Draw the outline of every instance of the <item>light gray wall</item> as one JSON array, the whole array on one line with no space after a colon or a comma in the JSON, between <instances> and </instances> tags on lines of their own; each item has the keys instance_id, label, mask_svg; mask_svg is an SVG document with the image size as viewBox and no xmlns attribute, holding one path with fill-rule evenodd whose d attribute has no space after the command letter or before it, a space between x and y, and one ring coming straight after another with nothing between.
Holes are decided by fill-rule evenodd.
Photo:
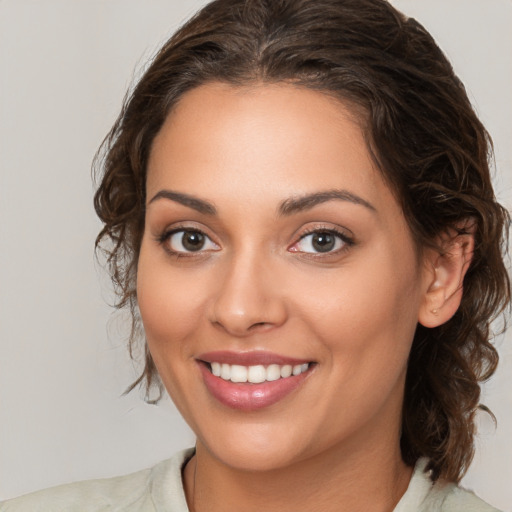
<instances>
[{"instance_id":1,"label":"light gray wall","mask_svg":"<svg viewBox=\"0 0 512 512\"><path fill-rule=\"evenodd\" d=\"M168 400L157 407L146 405L136 392L127 397L119 397L136 372L127 358L122 339L126 329L122 318L113 321L106 303L111 297L107 280L94 263L93 241L99 226L92 209L91 158L118 112L123 94L134 72L181 22L205 2L197 0L0 0L0 499L64 482L126 473L152 464L193 443L193 437ZM512 3L508 0L394 0L394 4L422 22L431 31L448 54L495 141L498 172L495 182L498 196L509 208L512 203L512 97L512 62L509 50L512 46ZM490 421L482 416L477 456L465 483L495 505L510 511L512 502L512 394L511 390L512 354L510 339L498 341L502 363L497 375L485 388L485 402L495 411L499 423L496 432Z\"/></svg>"}]
</instances>

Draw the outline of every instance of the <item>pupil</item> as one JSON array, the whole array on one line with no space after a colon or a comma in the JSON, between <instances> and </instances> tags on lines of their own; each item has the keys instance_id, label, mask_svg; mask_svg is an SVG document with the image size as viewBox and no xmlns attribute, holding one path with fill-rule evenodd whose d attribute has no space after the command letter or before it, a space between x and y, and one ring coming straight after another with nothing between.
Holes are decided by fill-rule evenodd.
<instances>
[{"instance_id":1,"label":"pupil","mask_svg":"<svg viewBox=\"0 0 512 512\"><path fill-rule=\"evenodd\" d=\"M204 235L198 232L186 232L183 234L182 243L184 248L190 251L198 251L203 247L205 242Z\"/></svg>"},{"instance_id":2,"label":"pupil","mask_svg":"<svg viewBox=\"0 0 512 512\"><path fill-rule=\"evenodd\" d=\"M319 252L327 252L331 251L334 247L335 243L335 237L328 233L319 233L314 235L312 243L313 247Z\"/></svg>"}]
</instances>

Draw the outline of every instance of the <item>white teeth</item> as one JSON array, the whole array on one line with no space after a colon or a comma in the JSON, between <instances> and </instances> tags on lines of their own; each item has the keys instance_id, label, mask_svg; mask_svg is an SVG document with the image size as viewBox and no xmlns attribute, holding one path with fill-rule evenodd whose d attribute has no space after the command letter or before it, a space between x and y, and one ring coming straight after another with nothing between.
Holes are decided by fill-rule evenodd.
<instances>
[{"instance_id":1,"label":"white teeth","mask_svg":"<svg viewBox=\"0 0 512 512\"><path fill-rule=\"evenodd\" d=\"M261 383L265 381L266 379L266 372L265 367L261 365L256 365L258 366L252 366L248 367L248 381L251 383Z\"/></svg>"},{"instance_id":2,"label":"white teeth","mask_svg":"<svg viewBox=\"0 0 512 512\"><path fill-rule=\"evenodd\" d=\"M266 374L266 380L269 381L273 381L277 380L281 378L280 371L280 366L276 364L272 364L267 367Z\"/></svg>"},{"instance_id":3,"label":"white teeth","mask_svg":"<svg viewBox=\"0 0 512 512\"><path fill-rule=\"evenodd\" d=\"M272 364L266 367L262 365L249 366L235 365L231 365L224 363L213 362L210 364L212 374L223 379L236 383L245 383L247 382L256 384L268 381L275 381L281 378L287 378L291 376L296 376L307 371L309 367L309 363L294 365L284 365Z\"/></svg>"},{"instance_id":4,"label":"white teeth","mask_svg":"<svg viewBox=\"0 0 512 512\"><path fill-rule=\"evenodd\" d=\"M214 363L211 363L211 370L214 376L215 376L219 377L221 374L221 364L216 362L212 362Z\"/></svg>"},{"instance_id":5,"label":"white teeth","mask_svg":"<svg viewBox=\"0 0 512 512\"><path fill-rule=\"evenodd\" d=\"M230 380L231 376L231 366L228 364L222 364L221 367L221 373L220 377L225 380Z\"/></svg>"},{"instance_id":6,"label":"white teeth","mask_svg":"<svg viewBox=\"0 0 512 512\"><path fill-rule=\"evenodd\" d=\"M231 381L234 382L240 383L247 382L248 372L248 371L247 367L238 365L232 365L231 368Z\"/></svg>"},{"instance_id":7,"label":"white teeth","mask_svg":"<svg viewBox=\"0 0 512 512\"><path fill-rule=\"evenodd\" d=\"M302 371L302 365L296 365L294 366L293 367L292 374L295 376L300 374Z\"/></svg>"},{"instance_id":8,"label":"white teeth","mask_svg":"<svg viewBox=\"0 0 512 512\"><path fill-rule=\"evenodd\" d=\"M292 366L290 365L285 365L281 367L281 369L280 373L282 378L286 378L291 376L292 374Z\"/></svg>"}]
</instances>

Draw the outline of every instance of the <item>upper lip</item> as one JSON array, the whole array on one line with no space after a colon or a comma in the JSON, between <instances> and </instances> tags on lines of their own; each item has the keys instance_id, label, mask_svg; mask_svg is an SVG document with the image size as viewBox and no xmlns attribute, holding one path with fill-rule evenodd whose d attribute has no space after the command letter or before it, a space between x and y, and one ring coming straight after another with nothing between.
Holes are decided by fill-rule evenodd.
<instances>
[{"instance_id":1,"label":"upper lip","mask_svg":"<svg viewBox=\"0 0 512 512\"><path fill-rule=\"evenodd\" d=\"M235 365L247 366L262 365L267 366L272 364L285 365L294 365L308 363L313 361L276 354L268 351L253 351L245 352L223 351L213 351L199 355L196 359L209 363L215 362Z\"/></svg>"}]
</instances>

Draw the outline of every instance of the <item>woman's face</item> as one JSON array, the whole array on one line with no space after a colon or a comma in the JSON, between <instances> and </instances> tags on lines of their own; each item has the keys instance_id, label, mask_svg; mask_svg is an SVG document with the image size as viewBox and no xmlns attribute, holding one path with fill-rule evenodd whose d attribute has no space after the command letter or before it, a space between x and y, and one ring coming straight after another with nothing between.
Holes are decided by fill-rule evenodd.
<instances>
[{"instance_id":1,"label":"woman's face","mask_svg":"<svg viewBox=\"0 0 512 512\"><path fill-rule=\"evenodd\" d=\"M284 84L239 88L213 83L188 92L167 119L153 144L148 167L146 224L139 258L137 294L150 351L169 394L208 452L231 467L262 470L280 467L327 453L353 454L389 446L389 450L397 450L407 360L427 285L426 271L420 262L400 206L372 163L361 131L349 109L321 93Z\"/></svg>"}]
</instances>

